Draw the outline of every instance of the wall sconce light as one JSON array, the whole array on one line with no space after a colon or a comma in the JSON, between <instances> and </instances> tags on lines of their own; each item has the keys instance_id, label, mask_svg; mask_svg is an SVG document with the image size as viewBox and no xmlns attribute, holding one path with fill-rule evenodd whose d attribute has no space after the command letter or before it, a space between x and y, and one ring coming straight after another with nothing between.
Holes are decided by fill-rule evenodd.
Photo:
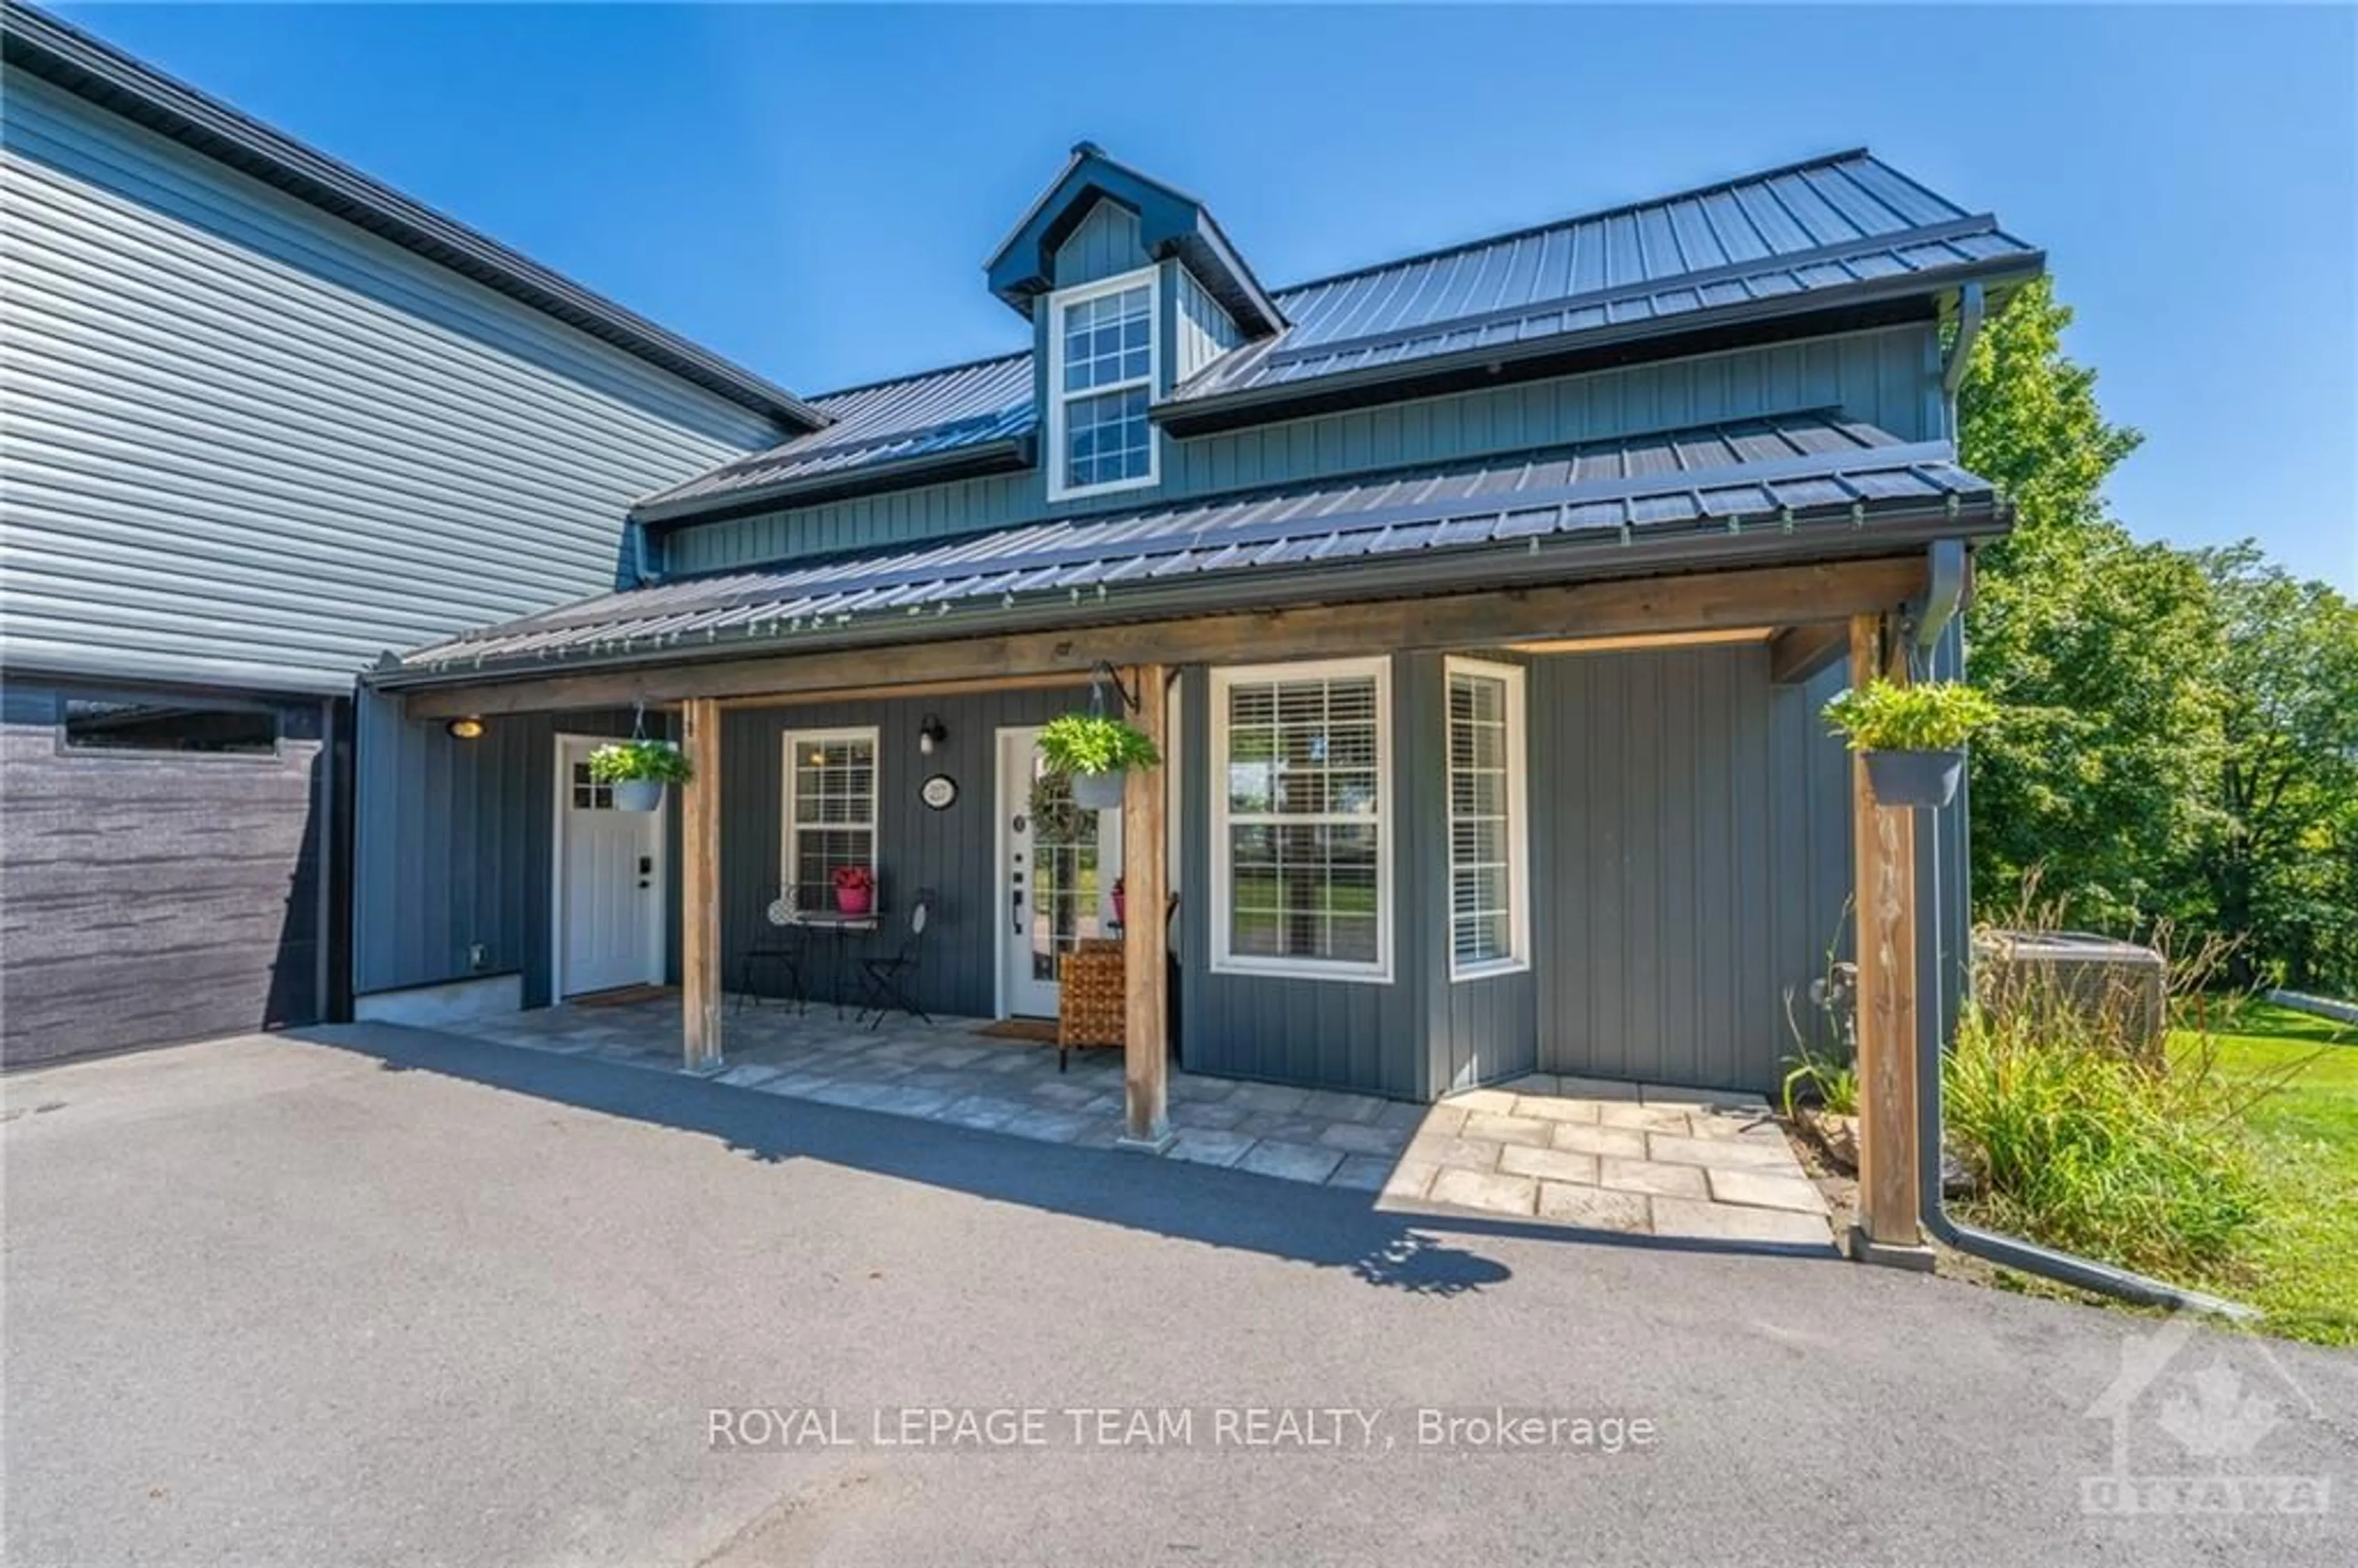
<instances>
[{"instance_id":1,"label":"wall sconce light","mask_svg":"<svg viewBox=\"0 0 2358 1568\"><path fill-rule=\"evenodd\" d=\"M464 741L477 740L485 733L486 726L480 718L471 716L453 719L446 724L447 732L453 738Z\"/></svg>"},{"instance_id":2,"label":"wall sconce light","mask_svg":"<svg viewBox=\"0 0 2358 1568\"><path fill-rule=\"evenodd\" d=\"M928 713L922 719L919 730L921 754L930 755L947 739L947 731L941 719L936 714Z\"/></svg>"}]
</instances>

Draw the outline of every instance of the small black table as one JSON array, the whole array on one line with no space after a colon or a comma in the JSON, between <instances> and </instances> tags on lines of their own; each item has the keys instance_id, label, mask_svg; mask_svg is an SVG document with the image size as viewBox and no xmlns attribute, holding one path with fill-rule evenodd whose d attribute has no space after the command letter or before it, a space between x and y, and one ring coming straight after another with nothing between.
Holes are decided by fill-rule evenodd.
<instances>
[{"instance_id":1,"label":"small black table","mask_svg":"<svg viewBox=\"0 0 2358 1568\"><path fill-rule=\"evenodd\" d=\"M838 1022L841 1018L845 989L844 967L847 946L854 937L873 934L882 928L884 912L872 906L867 912L855 915L836 910L798 910L784 924L808 933L827 935L829 938L832 999Z\"/></svg>"}]
</instances>

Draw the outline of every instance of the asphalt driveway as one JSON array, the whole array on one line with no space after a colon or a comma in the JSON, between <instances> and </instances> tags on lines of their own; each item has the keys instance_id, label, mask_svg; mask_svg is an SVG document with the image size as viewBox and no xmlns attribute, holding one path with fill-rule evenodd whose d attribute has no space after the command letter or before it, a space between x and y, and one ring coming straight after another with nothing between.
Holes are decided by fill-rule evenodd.
<instances>
[{"instance_id":1,"label":"asphalt driveway","mask_svg":"<svg viewBox=\"0 0 2358 1568\"><path fill-rule=\"evenodd\" d=\"M5 1176L5 1552L10 1563L1506 1563L2358 1562L2358 1357L2199 1333L2182 1346L2154 1322L1830 1261L1581 1238L1503 1221L1379 1214L1366 1195L926 1124L416 1032L356 1027L302 1039L246 1039L16 1076L0 1085L0 1176Z\"/></svg>"}]
</instances>

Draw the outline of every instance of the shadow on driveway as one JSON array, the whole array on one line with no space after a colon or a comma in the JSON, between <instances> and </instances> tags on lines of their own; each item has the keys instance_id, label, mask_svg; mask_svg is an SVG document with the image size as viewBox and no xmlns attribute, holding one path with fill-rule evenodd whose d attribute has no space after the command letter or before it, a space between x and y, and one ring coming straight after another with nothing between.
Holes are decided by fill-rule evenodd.
<instances>
[{"instance_id":1,"label":"shadow on driveway","mask_svg":"<svg viewBox=\"0 0 2358 1568\"><path fill-rule=\"evenodd\" d=\"M806 1159L1163 1235L1342 1270L1370 1285L1446 1298L1510 1279L1506 1264L1439 1238L1510 1238L1658 1251L1756 1254L1789 1251L1758 1244L1631 1235L1445 1212L1379 1210L1371 1195L1113 1151L1077 1149L873 1111L827 1105L673 1073L543 1052L406 1026L354 1022L289 1031L288 1038L372 1057L388 1071L427 1071L577 1108L718 1139L733 1151L763 1163ZM1830 1260L1823 1249L1791 1250L1789 1256Z\"/></svg>"}]
</instances>

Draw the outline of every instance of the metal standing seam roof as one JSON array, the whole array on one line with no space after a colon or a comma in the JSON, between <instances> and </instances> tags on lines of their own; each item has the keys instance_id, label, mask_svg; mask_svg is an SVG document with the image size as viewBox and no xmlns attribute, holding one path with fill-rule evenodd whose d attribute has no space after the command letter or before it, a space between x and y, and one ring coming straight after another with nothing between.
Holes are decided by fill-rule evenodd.
<instances>
[{"instance_id":1,"label":"metal standing seam roof","mask_svg":"<svg viewBox=\"0 0 2358 1568\"><path fill-rule=\"evenodd\" d=\"M969 452L998 444L1020 441L1033 429L1032 355L1026 351L827 395L811 401L831 422L824 430L732 461L643 499L633 509L644 518L658 519L676 510L691 510L709 498L739 495L824 474Z\"/></svg>"},{"instance_id":2,"label":"metal standing seam roof","mask_svg":"<svg viewBox=\"0 0 2358 1568\"><path fill-rule=\"evenodd\" d=\"M1068 600L1078 604L1138 589L1197 587L1232 600L1236 588L1303 568L1390 559L1404 565L1456 552L1533 550L1563 536L1605 544L1738 534L1749 525L1867 527L1899 517L1937 518L1952 532L1996 525L1997 503L1990 484L1956 467L1946 443L1913 444L1823 410L1565 447L1547 452L1203 500L1117 514L1060 519L896 550L667 583L605 595L414 650L377 675L389 686L558 658L635 655L828 632L865 616L905 630L904 618L947 615L954 608Z\"/></svg>"},{"instance_id":3,"label":"metal standing seam roof","mask_svg":"<svg viewBox=\"0 0 2358 1568\"><path fill-rule=\"evenodd\" d=\"M792 429L815 430L826 422L805 400L482 234L22 0L0 2L0 30L7 61L87 100L645 361Z\"/></svg>"},{"instance_id":4,"label":"metal standing seam roof","mask_svg":"<svg viewBox=\"0 0 2358 1568\"><path fill-rule=\"evenodd\" d=\"M1994 216L1970 213L1859 149L1361 269L1278 291L1273 298L1292 325L1222 356L1157 406L1169 410L1466 352L1538 344L1574 346L1583 335L1675 329L1721 310L1761 308L1939 274L2036 269L2041 253L2001 231ZM990 445L1033 428L1029 351L811 400L822 413L837 414L840 399L861 403L859 433L831 427L715 470L641 503L652 514L676 515L773 488L786 493L813 478Z\"/></svg>"},{"instance_id":5,"label":"metal standing seam roof","mask_svg":"<svg viewBox=\"0 0 2358 1568\"><path fill-rule=\"evenodd\" d=\"M1994 216L1972 213L1920 186L1861 149L1360 270L1283 291L1279 297L1293 324L1286 331L1225 355L1173 395L1174 404L1451 353L1670 320L1720 308L1747 306L1986 263L2034 264L2039 253L2000 230Z\"/></svg>"}]
</instances>

